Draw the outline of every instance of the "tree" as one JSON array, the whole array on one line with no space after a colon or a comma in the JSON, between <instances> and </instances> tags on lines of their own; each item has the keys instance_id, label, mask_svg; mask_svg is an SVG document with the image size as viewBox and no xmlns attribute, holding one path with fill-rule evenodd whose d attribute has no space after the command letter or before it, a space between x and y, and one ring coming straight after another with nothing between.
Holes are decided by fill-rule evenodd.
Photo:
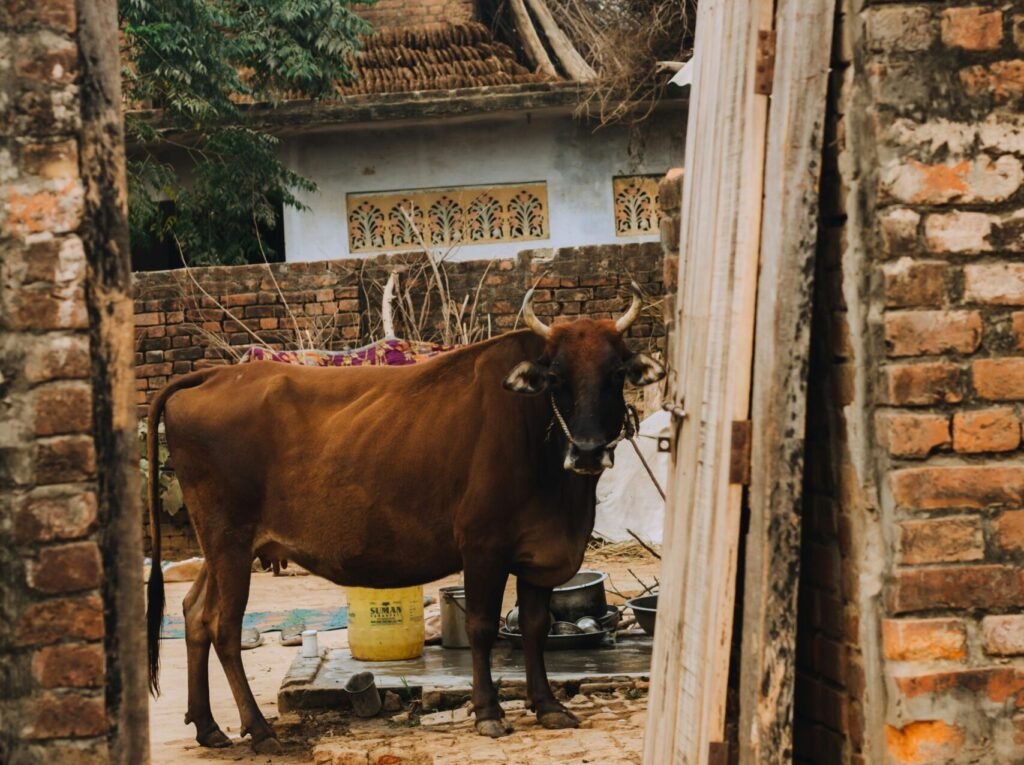
<instances>
[{"instance_id":1,"label":"tree","mask_svg":"<svg viewBox=\"0 0 1024 765\"><path fill-rule=\"evenodd\" d=\"M375 0L119 0L125 99L130 106L144 106L160 111L158 121L127 114L125 126L128 145L129 217L133 249L164 241L173 241L190 264L234 264L260 259L267 231L279 225L278 205L304 209L295 193L315 191L314 183L287 169L276 156L277 138L246 126L246 102L279 102L286 98L325 98L335 94L335 82L354 78L349 63L369 25L354 14L350 5ZM169 156L188 157L187 168L170 163ZM188 135L177 141L171 135Z\"/></svg>"}]
</instances>

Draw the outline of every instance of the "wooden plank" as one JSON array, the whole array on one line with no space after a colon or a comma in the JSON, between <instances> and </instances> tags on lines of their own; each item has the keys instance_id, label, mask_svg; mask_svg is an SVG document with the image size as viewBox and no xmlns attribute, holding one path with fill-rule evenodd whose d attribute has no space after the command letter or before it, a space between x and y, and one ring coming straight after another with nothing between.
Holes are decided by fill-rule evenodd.
<instances>
[{"instance_id":1,"label":"wooden plank","mask_svg":"<svg viewBox=\"0 0 1024 765\"><path fill-rule=\"evenodd\" d=\"M746 548L740 703L740 762L744 765L780 765L791 761L797 601L807 362L809 354L813 260L815 250L823 128L835 0L779 0L776 16L776 55L769 123L757 322L757 345L754 365L752 471L749 501L751 516Z\"/></svg>"},{"instance_id":2,"label":"wooden plank","mask_svg":"<svg viewBox=\"0 0 1024 765\"><path fill-rule=\"evenodd\" d=\"M571 79L582 82L588 82L596 79L596 73L588 63L579 53L554 19L544 0L527 0L556 56Z\"/></svg>"},{"instance_id":3,"label":"wooden plank","mask_svg":"<svg viewBox=\"0 0 1024 765\"><path fill-rule=\"evenodd\" d=\"M674 325L679 328L670 353L678 376L669 400L691 413L678 426L676 459L670 476L669 506L666 515L664 566L652 675L653 680L644 757L646 765L707 765L711 741L723 741L742 488L729 482L732 422L748 417L758 261L767 98L755 92L758 31L771 28L772 0L706 0L698 5L694 79L689 117L681 223L680 289Z\"/></svg>"},{"instance_id":4,"label":"wooden plank","mask_svg":"<svg viewBox=\"0 0 1024 765\"><path fill-rule=\"evenodd\" d=\"M525 53L535 70L556 78L557 73L533 25L523 0L510 0L509 5L515 24L519 38Z\"/></svg>"}]
</instances>

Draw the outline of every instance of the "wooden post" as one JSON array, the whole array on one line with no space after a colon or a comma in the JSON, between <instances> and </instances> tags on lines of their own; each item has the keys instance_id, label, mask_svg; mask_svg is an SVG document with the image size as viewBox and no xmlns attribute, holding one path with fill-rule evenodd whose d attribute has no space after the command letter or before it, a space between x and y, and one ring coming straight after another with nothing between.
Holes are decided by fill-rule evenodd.
<instances>
[{"instance_id":1,"label":"wooden post","mask_svg":"<svg viewBox=\"0 0 1024 765\"><path fill-rule=\"evenodd\" d=\"M792 729L800 542L800 507L802 491L807 377L823 130L835 0L779 0L776 16L776 49L768 138L752 406L753 431L749 529L746 548L740 702L740 762L744 765L781 765L792 761Z\"/></svg>"},{"instance_id":2,"label":"wooden post","mask_svg":"<svg viewBox=\"0 0 1024 765\"><path fill-rule=\"evenodd\" d=\"M544 0L527 0L559 61L571 79L582 82L588 82L596 79L596 72L580 54L554 19Z\"/></svg>"},{"instance_id":3,"label":"wooden post","mask_svg":"<svg viewBox=\"0 0 1024 765\"><path fill-rule=\"evenodd\" d=\"M523 0L510 0L509 5L521 43L528 58L536 70L553 77L558 76L553 64L547 54L530 18Z\"/></svg>"},{"instance_id":4,"label":"wooden post","mask_svg":"<svg viewBox=\"0 0 1024 765\"><path fill-rule=\"evenodd\" d=\"M675 322L677 332L671 351L679 385L670 392L670 402L686 409L688 417L676 422L677 436L666 517L664 563L652 671L652 686L644 755L645 765L707 765L711 743L724 739L725 709L743 486L730 482L733 422L748 420L763 185L768 97L756 86L760 32L771 31L773 0L706 0L698 5L694 73L688 123L681 221L680 273Z\"/></svg>"},{"instance_id":5,"label":"wooden post","mask_svg":"<svg viewBox=\"0 0 1024 765\"><path fill-rule=\"evenodd\" d=\"M124 765L144 765L149 762L148 711L144 625L142 527L134 369L134 317L127 215L127 192L117 32L117 5L115 0L78 1L82 127L80 169L85 195L81 234L88 266L86 298L90 322L90 348L93 389L93 434L96 456L97 491L104 573L106 679L105 698L109 723L108 743L109 762Z\"/></svg>"}]
</instances>

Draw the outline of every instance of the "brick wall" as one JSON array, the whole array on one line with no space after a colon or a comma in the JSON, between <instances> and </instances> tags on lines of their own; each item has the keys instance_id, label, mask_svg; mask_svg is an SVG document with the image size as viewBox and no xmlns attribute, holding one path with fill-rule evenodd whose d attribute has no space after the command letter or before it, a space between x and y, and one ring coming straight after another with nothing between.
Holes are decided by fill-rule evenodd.
<instances>
[{"instance_id":1,"label":"brick wall","mask_svg":"<svg viewBox=\"0 0 1024 765\"><path fill-rule=\"evenodd\" d=\"M908 2L842 2L830 111L831 137L826 154L808 445L797 703L797 753L807 762L1019 763L1024 734L1024 610L1024 464L1020 447L1024 391L1024 272L1018 262L1024 248L1024 6L1020 3Z\"/></svg>"},{"instance_id":2,"label":"brick wall","mask_svg":"<svg viewBox=\"0 0 1024 765\"><path fill-rule=\"evenodd\" d=\"M137 395L140 417L156 391L177 375L233 360L224 343L239 348L261 342L276 348L296 348L296 331L322 337L317 347L336 349L358 346L380 338L381 286L394 268L403 280L421 271L421 256L404 255L385 258L282 264L267 266L216 267L193 270L198 287L180 271L136 273L135 278L136 366ZM452 262L445 266L452 297L460 302L469 294L471 302L479 289L478 313L489 318L493 335L515 327L525 290L537 282L534 309L541 318L609 317L627 309L629 302L628 283L635 278L650 299L662 296L661 248L654 243L523 251L516 260ZM659 306L650 306L629 332L636 347L661 347L663 332ZM409 283L416 306L422 305L423 279Z\"/></svg>"},{"instance_id":3,"label":"brick wall","mask_svg":"<svg viewBox=\"0 0 1024 765\"><path fill-rule=\"evenodd\" d=\"M85 298L86 254L80 234L84 205L84 183L79 171L81 129L76 9L75 2L13 3L0 7L0 99L5 109L0 128L0 404L3 422L0 428L0 763L104 762L107 756L108 709L105 703L104 604L100 592L104 571L97 527L96 458L92 434L92 395L87 307Z\"/></svg>"},{"instance_id":4,"label":"brick wall","mask_svg":"<svg viewBox=\"0 0 1024 765\"><path fill-rule=\"evenodd\" d=\"M408 0L378 0L373 6L365 8L361 7L356 8L358 14L372 25L375 30L400 28L440 22L459 23L476 19L476 0L416 0L412 3Z\"/></svg>"}]
</instances>

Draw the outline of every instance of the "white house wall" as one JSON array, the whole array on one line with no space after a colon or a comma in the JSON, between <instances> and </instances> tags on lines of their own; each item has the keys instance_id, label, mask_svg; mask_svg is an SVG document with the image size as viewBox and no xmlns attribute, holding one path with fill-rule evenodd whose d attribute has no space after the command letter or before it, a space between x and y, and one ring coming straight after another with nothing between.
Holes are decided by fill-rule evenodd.
<instances>
[{"instance_id":1,"label":"white house wall","mask_svg":"<svg viewBox=\"0 0 1024 765\"><path fill-rule=\"evenodd\" d=\"M488 244L459 245L449 257L465 260L510 257L526 247L558 247L657 240L657 228L646 236L616 236L612 185L614 176L660 174L682 162L684 119L679 109L649 118L640 127L616 126L599 129L565 115L510 115L497 122L405 126L298 136L284 140L281 153L289 168L316 182L318 191L301 197L309 210L285 209L286 260L293 262L367 256L368 251L350 252L346 197L352 193L401 192L427 188L546 182L549 238Z\"/></svg>"}]
</instances>

